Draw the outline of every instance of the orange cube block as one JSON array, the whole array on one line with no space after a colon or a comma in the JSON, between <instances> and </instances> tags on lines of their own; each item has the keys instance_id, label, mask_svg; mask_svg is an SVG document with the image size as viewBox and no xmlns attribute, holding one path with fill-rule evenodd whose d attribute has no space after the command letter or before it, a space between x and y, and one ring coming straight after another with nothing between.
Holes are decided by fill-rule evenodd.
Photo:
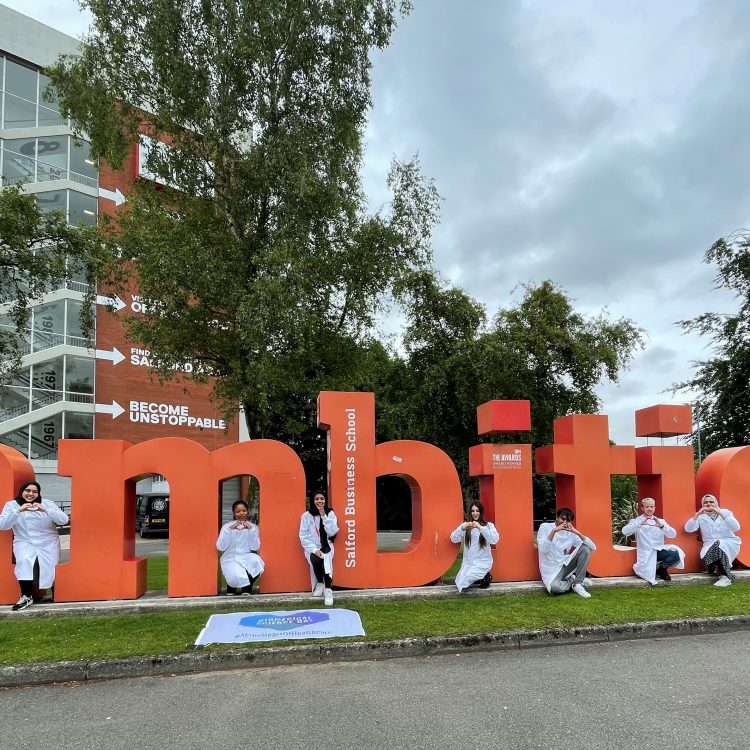
<instances>
[{"instance_id":1,"label":"orange cube block","mask_svg":"<svg viewBox=\"0 0 750 750\"><path fill-rule=\"evenodd\" d=\"M635 411L635 434L639 437L670 437L691 434L693 430L692 425L692 407L688 405L655 405Z\"/></svg>"},{"instance_id":2,"label":"orange cube block","mask_svg":"<svg viewBox=\"0 0 750 750\"><path fill-rule=\"evenodd\" d=\"M496 432L531 431L530 400L493 400L477 406L477 418L478 434L482 435Z\"/></svg>"}]
</instances>

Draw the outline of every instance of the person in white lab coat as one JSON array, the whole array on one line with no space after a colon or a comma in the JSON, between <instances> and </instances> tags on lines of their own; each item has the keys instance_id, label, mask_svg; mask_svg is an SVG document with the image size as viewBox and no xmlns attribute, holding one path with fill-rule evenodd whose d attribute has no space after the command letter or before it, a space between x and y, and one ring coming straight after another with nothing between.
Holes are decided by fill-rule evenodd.
<instances>
[{"instance_id":1,"label":"person in white lab coat","mask_svg":"<svg viewBox=\"0 0 750 750\"><path fill-rule=\"evenodd\" d=\"M591 552L597 550L594 542L573 526L574 514L570 508L560 508L557 512L556 521L541 524L537 536L537 544L541 577L544 584L550 594L561 594L571 590L583 598L590 598L590 594L585 588L585 576Z\"/></svg>"},{"instance_id":2,"label":"person in white lab coat","mask_svg":"<svg viewBox=\"0 0 750 750\"><path fill-rule=\"evenodd\" d=\"M60 544L57 526L68 524L68 517L53 501L42 498L40 485L34 481L22 484L16 497L5 504L0 516L0 530L13 530L13 553L16 561L15 572L21 592L20 598L12 607L13 611L23 610L33 603L33 583L35 568L38 567L40 590L52 587L55 577L55 570L60 558Z\"/></svg>"},{"instance_id":3,"label":"person in white lab coat","mask_svg":"<svg viewBox=\"0 0 750 750\"><path fill-rule=\"evenodd\" d=\"M324 604L331 607L333 603L332 582L334 549L333 542L339 530L335 513L329 506L325 497L321 491L314 494L310 509L302 514L300 522L299 537L305 556L310 565L312 590L313 596L324 595Z\"/></svg>"},{"instance_id":4,"label":"person in white lab coat","mask_svg":"<svg viewBox=\"0 0 750 750\"><path fill-rule=\"evenodd\" d=\"M254 581L264 572L264 563L258 554L260 539L258 527L249 520L249 508L243 500L236 500L232 506L234 521L223 525L216 543L217 549L223 553L220 560L222 572L227 582L227 593L251 596Z\"/></svg>"},{"instance_id":5,"label":"person in white lab coat","mask_svg":"<svg viewBox=\"0 0 750 750\"><path fill-rule=\"evenodd\" d=\"M479 580L479 587L484 589L488 588L492 580L490 571L493 563L493 559L490 545L499 543L499 534L493 523L485 521L483 503L476 501L471 503L469 510L469 520L461 524L451 533L450 538L453 543L463 543L463 556L462 563L455 580L459 593Z\"/></svg>"},{"instance_id":6,"label":"person in white lab coat","mask_svg":"<svg viewBox=\"0 0 750 750\"><path fill-rule=\"evenodd\" d=\"M641 500L642 515L630 520L622 530L623 535L628 536L636 535L637 559L633 567L635 574L655 586L658 582L657 578L666 581L672 580L667 568L674 567L679 569L684 568L684 552L674 544L665 544L665 538L675 538L677 531L664 520L655 515L656 504L654 498L646 497Z\"/></svg>"},{"instance_id":7,"label":"person in white lab coat","mask_svg":"<svg viewBox=\"0 0 750 750\"><path fill-rule=\"evenodd\" d=\"M741 528L731 511L719 507L718 499L713 494L705 494L701 501L701 508L685 523L685 531L690 532L700 531L703 543L700 556L708 572L720 576L714 585L720 587L729 586L736 579L731 567L740 550L741 540L735 533Z\"/></svg>"}]
</instances>

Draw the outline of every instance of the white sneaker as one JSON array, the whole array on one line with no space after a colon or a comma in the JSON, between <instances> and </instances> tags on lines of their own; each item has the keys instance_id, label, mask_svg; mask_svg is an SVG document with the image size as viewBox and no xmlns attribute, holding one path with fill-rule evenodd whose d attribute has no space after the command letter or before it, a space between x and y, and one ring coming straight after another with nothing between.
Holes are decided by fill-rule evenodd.
<instances>
[{"instance_id":1,"label":"white sneaker","mask_svg":"<svg viewBox=\"0 0 750 750\"><path fill-rule=\"evenodd\" d=\"M714 586L719 587L726 587L732 585L732 581L726 576L721 576L714 584Z\"/></svg>"},{"instance_id":2,"label":"white sneaker","mask_svg":"<svg viewBox=\"0 0 750 750\"><path fill-rule=\"evenodd\" d=\"M323 595L324 591L324 583L316 583L312 592L312 595L317 597Z\"/></svg>"},{"instance_id":3,"label":"white sneaker","mask_svg":"<svg viewBox=\"0 0 750 750\"><path fill-rule=\"evenodd\" d=\"M12 607L12 611L19 611L25 609L33 603L33 598L25 595L22 595L16 603Z\"/></svg>"},{"instance_id":4,"label":"white sneaker","mask_svg":"<svg viewBox=\"0 0 750 750\"><path fill-rule=\"evenodd\" d=\"M325 587L324 592L324 602L325 606L333 606L333 594L331 589Z\"/></svg>"},{"instance_id":5,"label":"white sneaker","mask_svg":"<svg viewBox=\"0 0 750 750\"><path fill-rule=\"evenodd\" d=\"M575 593L583 598L591 598L591 594L580 584L576 584L571 588Z\"/></svg>"}]
</instances>

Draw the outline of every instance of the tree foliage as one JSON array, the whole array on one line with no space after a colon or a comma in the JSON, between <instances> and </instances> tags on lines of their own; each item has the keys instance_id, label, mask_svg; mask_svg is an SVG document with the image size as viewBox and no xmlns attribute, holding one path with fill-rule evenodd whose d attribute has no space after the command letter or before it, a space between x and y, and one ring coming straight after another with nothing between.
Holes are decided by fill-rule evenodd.
<instances>
[{"instance_id":1,"label":"tree foliage","mask_svg":"<svg viewBox=\"0 0 750 750\"><path fill-rule=\"evenodd\" d=\"M716 287L730 291L738 302L738 309L733 313L706 312L695 318L678 323L684 330L697 332L711 339L714 354L711 358L695 362L695 377L674 386L679 390L688 390L698 394L697 414L701 424L701 438L705 454L723 448L750 444L750 232L741 232L717 241L705 253L704 262L717 266Z\"/></svg>"},{"instance_id":2,"label":"tree foliage","mask_svg":"<svg viewBox=\"0 0 750 750\"><path fill-rule=\"evenodd\" d=\"M131 260L137 284L149 307L146 314L130 320L130 335L151 350L164 377L171 376L174 366L190 361L195 372L216 376L214 393L229 415L241 404L251 436L291 437L309 428L308 418L319 389L355 389L361 381L363 346L370 340L374 319L388 299L403 300L413 273L430 267L430 234L437 217L438 197L433 184L421 175L417 159L392 165L388 181L393 198L380 212L368 213L360 178L362 135L370 100L370 51L387 45L397 19L396 0L212 0L125 0L117 3L89 1L94 23L80 59L64 59L50 72L63 108L90 137L93 153L119 168L132 144L140 139L148 152L148 168L174 189L158 189L146 182L136 183L118 220L106 227L115 258ZM143 133L170 142L168 149L144 140Z\"/></svg>"},{"instance_id":3,"label":"tree foliage","mask_svg":"<svg viewBox=\"0 0 750 750\"><path fill-rule=\"evenodd\" d=\"M93 325L93 316L90 304L95 291L93 282L95 271L100 259L100 246L92 229L69 226L64 215L58 212L45 213L39 208L35 196L24 194L18 185L0 189L0 307L2 311L0 334L0 375L6 376L19 368L22 351L23 331L29 327L31 305L40 303L45 292L61 287L74 269L83 269L89 280L89 293L82 312L82 327L87 336Z\"/></svg>"},{"instance_id":4,"label":"tree foliage","mask_svg":"<svg viewBox=\"0 0 750 750\"><path fill-rule=\"evenodd\" d=\"M595 389L605 379L615 382L642 340L640 331L629 319L609 320L603 315L588 318L575 311L570 298L550 281L522 287L522 297L517 304L500 309L492 321L487 323L484 308L459 289L442 287L426 276L420 294L410 312L405 340L406 352L400 368L391 369L391 392L397 391L396 405L389 405L381 416L382 430L391 437L409 437L425 440L444 448L458 466L466 494L475 494L475 484L468 476L468 446L487 441L530 442L536 446L552 443L553 419L567 414L596 412L601 405ZM530 399L533 425L530 434L495 435L485 438L477 437L476 406L492 399ZM544 479L536 478L535 494L542 507L548 504L552 495Z\"/></svg>"}]
</instances>

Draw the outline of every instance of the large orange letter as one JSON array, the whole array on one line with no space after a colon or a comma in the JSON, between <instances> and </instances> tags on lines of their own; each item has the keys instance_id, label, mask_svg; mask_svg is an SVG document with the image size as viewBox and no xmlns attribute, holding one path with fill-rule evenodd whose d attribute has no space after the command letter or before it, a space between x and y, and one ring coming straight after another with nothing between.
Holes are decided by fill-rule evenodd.
<instances>
[{"instance_id":1,"label":"large orange letter","mask_svg":"<svg viewBox=\"0 0 750 750\"><path fill-rule=\"evenodd\" d=\"M741 526L738 536L748 540L750 532L750 503L747 496L750 491L750 446L718 450L706 458L699 468L696 478L696 508L701 497L708 493L713 494L719 499L720 505L732 511ZM750 565L750 542L745 541L740 550L737 560L744 565Z\"/></svg>"},{"instance_id":2,"label":"large orange letter","mask_svg":"<svg viewBox=\"0 0 750 750\"><path fill-rule=\"evenodd\" d=\"M260 491L260 515L259 524L262 545L260 553L266 567L260 581L262 593L309 591L310 578L309 569L299 542L300 518L305 509L305 478L304 469L298 455L289 447L278 441L259 439L228 446L215 451L210 455L214 483L238 475L252 475L258 480Z\"/></svg>"},{"instance_id":3,"label":"large orange letter","mask_svg":"<svg viewBox=\"0 0 750 750\"><path fill-rule=\"evenodd\" d=\"M116 440L62 440L58 443L60 475L72 476L72 497L70 543L70 562L58 566L55 588L55 600L60 601L82 601L138 598L146 589L146 559L135 557L134 527L135 521L134 488L132 483L125 484L123 480L123 458L129 443Z\"/></svg>"},{"instance_id":4,"label":"large orange letter","mask_svg":"<svg viewBox=\"0 0 750 750\"><path fill-rule=\"evenodd\" d=\"M15 497L21 484L35 479L33 467L23 454L8 446L0 444L0 503ZM19 587L15 577L12 561L12 530L0 531L0 604L10 604L15 602L19 595Z\"/></svg>"},{"instance_id":5,"label":"large orange letter","mask_svg":"<svg viewBox=\"0 0 750 750\"><path fill-rule=\"evenodd\" d=\"M693 572L701 569L698 543L695 535L684 532L684 523L695 511L695 479L693 449L688 446L659 446L636 448L636 465L638 477L638 494L640 498L653 497L656 502L656 513L667 520L677 531L677 537L666 542L679 545L685 553L685 567L683 572ZM686 405L655 405L635 412L636 436L662 438L688 434L692 433L692 420L691 407Z\"/></svg>"},{"instance_id":6,"label":"large orange letter","mask_svg":"<svg viewBox=\"0 0 750 750\"><path fill-rule=\"evenodd\" d=\"M184 438L162 438L143 442L128 448L124 455L121 482L145 474L161 474L168 480L170 486L168 596L172 597L216 595L218 590L218 560L216 546L219 522L219 485L211 470L209 451L194 441Z\"/></svg>"},{"instance_id":7,"label":"large orange letter","mask_svg":"<svg viewBox=\"0 0 750 750\"><path fill-rule=\"evenodd\" d=\"M374 422L374 393L321 392L318 402L318 425L328 430L329 488L331 502L338 518L340 530L336 544L335 580L338 585L354 588L374 588L422 585L435 580L445 573L455 559L458 551L449 539L450 532L461 522L463 515L460 481L452 461L445 453L434 446L419 441L396 441L375 445ZM402 477L411 487L413 528L411 541L403 551L377 553L375 478L386 474Z\"/></svg>"},{"instance_id":8,"label":"large orange letter","mask_svg":"<svg viewBox=\"0 0 750 750\"><path fill-rule=\"evenodd\" d=\"M492 575L495 581L515 581L532 580L539 577L538 559L533 544L533 503L531 445L482 444L469 448L469 475L479 477L480 498L485 508L487 520L494 522L501 536L494 553ZM478 427L479 434L530 430L530 402L493 400L477 407Z\"/></svg>"},{"instance_id":9,"label":"large orange letter","mask_svg":"<svg viewBox=\"0 0 750 750\"><path fill-rule=\"evenodd\" d=\"M584 534L591 538L597 546L597 551L592 555L589 570L594 576L623 576L632 574L632 566L635 561L635 549L617 551L612 544L611 476L617 474L635 474L635 450L633 446L609 446L608 419L605 415L572 415L556 419L554 423L555 444L536 449L536 468L539 473L556 475L557 507L570 507L575 513L574 525Z\"/></svg>"}]
</instances>

